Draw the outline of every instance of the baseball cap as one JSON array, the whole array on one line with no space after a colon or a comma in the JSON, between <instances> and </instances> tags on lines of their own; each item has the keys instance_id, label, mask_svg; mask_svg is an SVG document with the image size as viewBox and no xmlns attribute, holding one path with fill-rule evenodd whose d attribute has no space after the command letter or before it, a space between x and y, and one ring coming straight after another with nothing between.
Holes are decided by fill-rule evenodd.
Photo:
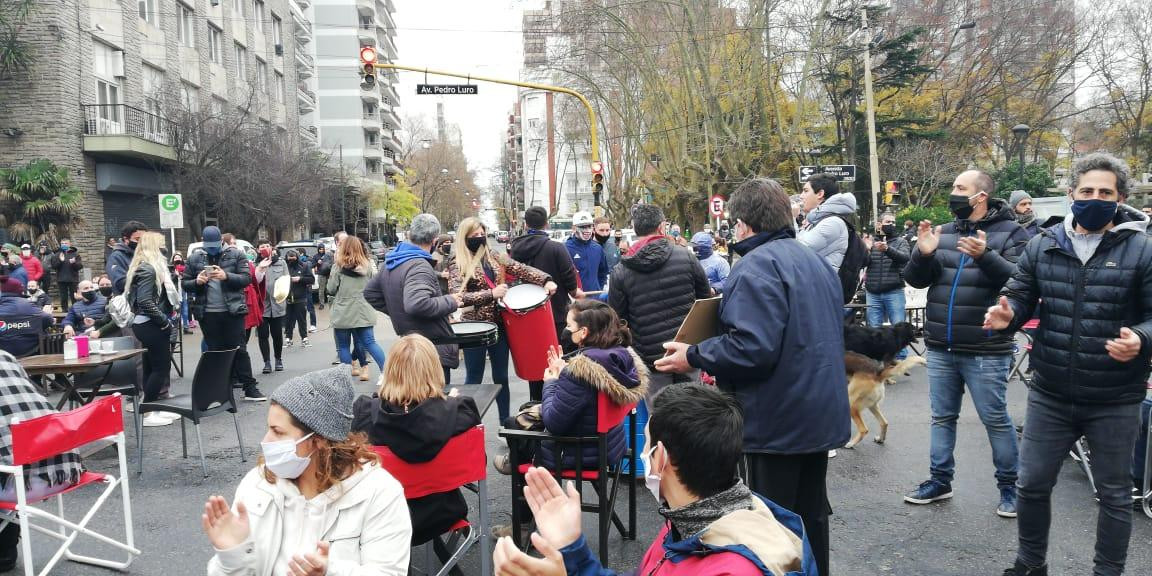
<instances>
[{"instance_id":1,"label":"baseball cap","mask_svg":"<svg viewBox=\"0 0 1152 576\"><path fill-rule=\"evenodd\" d=\"M575 227L592 225L594 220L591 214L584 211L574 213L573 218L573 226Z\"/></svg>"},{"instance_id":2,"label":"baseball cap","mask_svg":"<svg viewBox=\"0 0 1152 576\"><path fill-rule=\"evenodd\" d=\"M203 229L202 240L202 246L206 249L220 249L222 246L222 235L218 227L214 226L208 226Z\"/></svg>"}]
</instances>

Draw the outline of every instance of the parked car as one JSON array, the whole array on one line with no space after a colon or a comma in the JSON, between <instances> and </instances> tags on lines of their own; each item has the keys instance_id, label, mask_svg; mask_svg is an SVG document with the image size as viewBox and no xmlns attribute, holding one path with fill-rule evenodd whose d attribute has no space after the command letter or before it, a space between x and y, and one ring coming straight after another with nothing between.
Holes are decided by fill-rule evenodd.
<instances>
[{"instance_id":1,"label":"parked car","mask_svg":"<svg viewBox=\"0 0 1152 576\"><path fill-rule=\"evenodd\" d=\"M310 262L314 259L318 251L317 241L296 241L292 242L282 241L275 246L274 248L282 259L288 250L294 250L299 254L305 254ZM312 289L315 292L319 290L318 277L314 282Z\"/></svg>"},{"instance_id":2,"label":"parked car","mask_svg":"<svg viewBox=\"0 0 1152 576\"><path fill-rule=\"evenodd\" d=\"M369 251L375 258L379 262L383 262L387 254L390 250L382 241L377 240L368 242Z\"/></svg>"},{"instance_id":3,"label":"parked car","mask_svg":"<svg viewBox=\"0 0 1152 576\"><path fill-rule=\"evenodd\" d=\"M496 233L496 238L497 242L502 243L507 243L510 239L510 235L508 231L501 230Z\"/></svg>"},{"instance_id":4,"label":"parked car","mask_svg":"<svg viewBox=\"0 0 1152 576\"><path fill-rule=\"evenodd\" d=\"M250 260L254 259L257 253L255 247L249 242L238 238L236 241L237 246L247 255L248 255ZM187 246L187 252L183 255L187 259L196 251L202 249L203 242L193 242Z\"/></svg>"}]
</instances>

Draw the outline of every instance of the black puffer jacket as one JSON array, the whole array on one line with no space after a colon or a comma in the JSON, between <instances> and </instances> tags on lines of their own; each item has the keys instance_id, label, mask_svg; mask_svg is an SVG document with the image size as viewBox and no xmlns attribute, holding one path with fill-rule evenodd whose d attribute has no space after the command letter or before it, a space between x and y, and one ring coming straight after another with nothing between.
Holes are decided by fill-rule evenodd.
<instances>
[{"instance_id":1,"label":"black puffer jacket","mask_svg":"<svg viewBox=\"0 0 1152 576\"><path fill-rule=\"evenodd\" d=\"M227 279L222 281L224 299L230 314L245 316L248 310L244 290L253 280L246 256L237 248L229 246L216 255L209 255L204 249L198 249L189 256L182 278L183 289L190 297L190 308L195 318L201 318L206 304L207 285L197 284L196 277L209 265L218 265L227 275Z\"/></svg>"},{"instance_id":2,"label":"black puffer jacket","mask_svg":"<svg viewBox=\"0 0 1152 576\"><path fill-rule=\"evenodd\" d=\"M1139 403L1144 398L1152 347L1152 239L1145 234L1148 219L1136 210L1122 205L1114 221L1115 227L1104 234L1095 252L1086 264L1082 264L1074 251L1068 229L1071 222L1042 230L1028 244L1014 274L1003 290L1015 312L1014 322L1003 334L1011 334L1033 315L1038 301L1043 300L1030 361L1035 372L1034 385L1037 389L1072 402L1096 404ZM1119 337L1121 327L1129 327L1142 341L1141 353L1130 362L1122 363L1112 359L1105 348L1106 341Z\"/></svg>"},{"instance_id":3,"label":"black puffer jacket","mask_svg":"<svg viewBox=\"0 0 1152 576\"><path fill-rule=\"evenodd\" d=\"M634 337L634 348L649 368L664 354L662 343L671 341L696 299L709 298L712 292L705 273L693 251L675 246L665 237L659 237L645 244L634 253L623 256L611 274L609 301L622 320L626 321Z\"/></svg>"},{"instance_id":4,"label":"black puffer jacket","mask_svg":"<svg viewBox=\"0 0 1152 576\"><path fill-rule=\"evenodd\" d=\"M559 288L550 300L555 324L559 325L565 323L570 293L578 288L577 272L572 259L564 244L551 241L544 232L536 232L519 236L510 243L509 254L513 259L538 269L550 275Z\"/></svg>"},{"instance_id":5,"label":"black puffer jacket","mask_svg":"<svg viewBox=\"0 0 1152 576\"><path fill-rule=\"evenodd\" d=\"M961 353L1003 355L1013 353L1013 335L983 330L983 320L988 307L995 303L999 292L1014 271L1016 261L1028 240L1027 233L1016 222L1014 213L1003 200L992 199L986 216L978 221L958 220L942 226L938 248L933 254L925 256L916 247L904 272L907 283L917 288L929 288L926 315L927 344L931 347L942 348ZM976 236L979 230L987 235L987 249L982 257L974 261L957 249L959 238L966 236Z\"/></svg>"},{"instance_id":6,"label":"black puffer jacket","mask_svg":"<svg viewBox=\"0 0 1152 576\"><path fill-rule=\"evenodd\" d=\"M903 269L910 259L910 244L902 237L898 235L887 240L888 249L883 252L874 247L869 252L869 263L866 270L865 288L867 292L877 294L905 288Z\"/></svg>"}]
</instances>

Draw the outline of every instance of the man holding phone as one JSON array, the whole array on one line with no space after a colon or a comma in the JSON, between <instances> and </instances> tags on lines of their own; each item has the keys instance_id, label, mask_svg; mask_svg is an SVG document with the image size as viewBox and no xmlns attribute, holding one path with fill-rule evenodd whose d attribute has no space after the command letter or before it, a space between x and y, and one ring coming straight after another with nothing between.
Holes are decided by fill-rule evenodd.
<instances>
[{"instance_id":1,"label":"man holding phone","mask_svg":"<svg viewBox=\"0 0 1152 576\"><path fill-rule=\"evenodd\" d=\"M244 321L248 310L244 290L252 280L246 256L238 249L232 246L224 246L221 231L215 226L206 226L202 234L203 247L190 255L182 277L183 288L189 294L191 311L201 326L205 344L210 351L228 350L244 345ZM243 382L245 399L252 401L265 401L265 397L254 384L250 362L235 361L233 365L233 381Z\"/></svg>"}]
</instances>

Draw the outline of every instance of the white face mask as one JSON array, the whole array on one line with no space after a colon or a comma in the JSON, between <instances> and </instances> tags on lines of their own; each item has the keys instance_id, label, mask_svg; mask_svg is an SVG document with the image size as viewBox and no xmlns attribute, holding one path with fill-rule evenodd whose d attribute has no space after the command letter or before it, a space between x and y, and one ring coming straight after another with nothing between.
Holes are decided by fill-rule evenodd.
<instances>
[{"instance_id":1,"label":"white face mask","mask_svg":"<svg viewBox=\"0 0 1152 576\"><path fill-rule=\"evenodd\" d=\"M296 454L296 446L315 434L310 433L298 440L289 439L271 442L262 442L261 447L263 454L266 468L279 478L290 480L298 478L307 467L310 461L310 457L301 457Z\"/></svg>"},{"instance_id":2,"label":"white face mask","mask_svg":"<svg viewBox=\"0 0 1152 576\"><path fill-rule=\"evenodd\" d=\"M656 447L654 446L649 450L642 453L640 457L645 473L645 486L656 500L658 504L662 504L660 493L660 485L661 477L657 474L653 473L649 455Z\"/></svg>"}]
</instances>

